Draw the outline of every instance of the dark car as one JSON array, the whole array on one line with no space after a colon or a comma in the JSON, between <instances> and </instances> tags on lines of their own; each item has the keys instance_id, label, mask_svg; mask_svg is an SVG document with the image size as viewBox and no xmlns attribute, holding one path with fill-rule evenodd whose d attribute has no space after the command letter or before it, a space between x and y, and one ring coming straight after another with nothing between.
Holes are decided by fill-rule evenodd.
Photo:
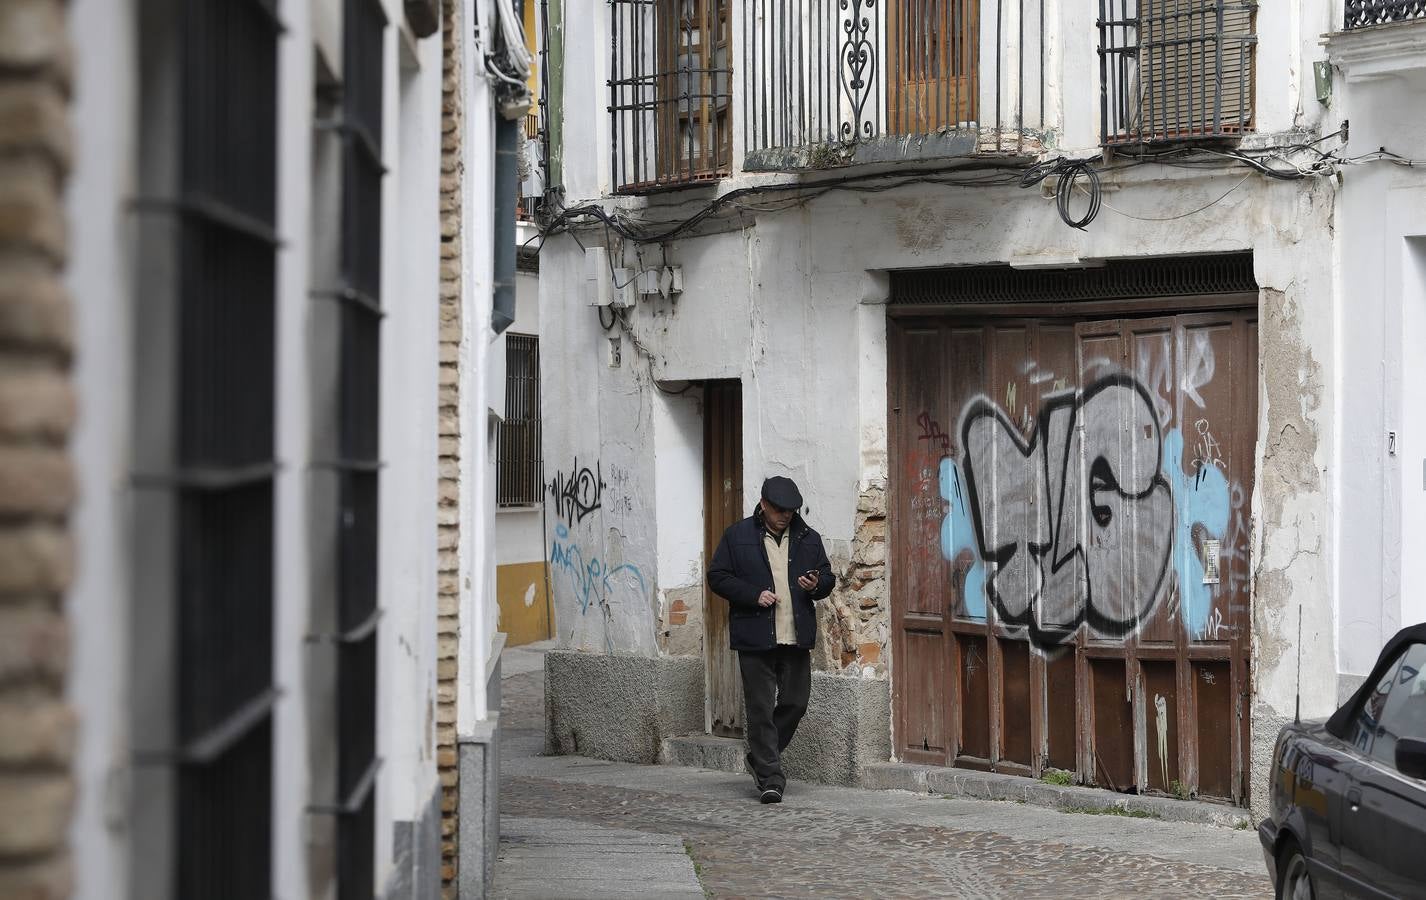
<instances>
[{"instance_id":1,"label":"dark car","mask_svg":"<svg viewBox=\"0 0 1426 900\"><path fill-rule=\"evenodd\" d=\"M1345 897L1426 898L1426 623L1402 630L1387 644L1370 676L1354 696L1325 722L1294 722L1279 733L1271 772L1269 817L1260 824L1259 833L1278 898L1305 900Z\"/></svg>"}]
</instances>

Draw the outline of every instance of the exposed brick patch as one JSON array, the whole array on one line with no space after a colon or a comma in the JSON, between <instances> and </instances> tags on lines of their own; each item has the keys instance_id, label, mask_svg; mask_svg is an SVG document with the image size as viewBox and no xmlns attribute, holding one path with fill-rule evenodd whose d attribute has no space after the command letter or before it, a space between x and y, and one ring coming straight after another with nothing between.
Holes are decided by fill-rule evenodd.
<instances>
[{"instance_id":1,"label":"exposed brick patch","mask_svg":"<svg viewBox=\"0 0 1426 900\"><path fill-rule=\"evenodd\" d=\"M678 588L673 588L664 592L657 636L660 650L668 655L681 656L703 656L704 608L704 591L702 583Z\"/></svg>"},{"instance_id":2,"label":"exposed brick patch","mask_svg":"<svg viewBox=\"0 0 1426 900\"><path fill-rule=\"evenodd\" d=\"M840 574L837 586L827 603L827 611L823 616L821 641L826 644L820 662L830 670L870 667L880 676L886 669L886 649L889 632L889 598L886 574L887 540L885 487L880 483L873 483L859 495L856 522L850 557Z\"/></svg>"},{"instance_id":3,"label":"exposed brick patch","mask_svg":"<svg viewBox=\"0 0 1426 900\"><path fill-rule=\"evenodd\" d=\"M76 789L71 770L77 722L64 696L71 642L61 599L72 578L73 550L67 516L74 499L75 479L66 447L76 414L69 363L73 338L68 298L62 284L68 241L62 193L72 154L68 119L71 64L64 0L6 0L0 3L0 810L0 896L41 900L68 897L74 886L66 838Z\"/></svg>"},{"instance_id":4,"label":"exposed brick patch","mask_svg":"<svg viewBox=\"0 0 1426 900\"><path fill-rule=\"evenodd\" d=\"M441 252L439 300L438 489L437 508L438 578L436 747L438 770L442 787L442 895L453 899L457 892L458 774L455 726L459 616L459 444L461 424L459 405L459 367L461 333L461 228L460 205L463 173L459 137L463 114L459 86L462 80L458 38L460 33L459 3L446 2L442 6L443 73L442 92L442 150L440 187Z\"/></svg>"}]
</instances>

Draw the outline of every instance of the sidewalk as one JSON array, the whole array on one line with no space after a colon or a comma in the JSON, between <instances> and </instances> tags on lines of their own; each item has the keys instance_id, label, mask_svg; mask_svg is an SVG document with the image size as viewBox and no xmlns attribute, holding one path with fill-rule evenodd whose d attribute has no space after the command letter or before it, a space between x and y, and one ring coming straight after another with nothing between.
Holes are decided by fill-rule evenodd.
<instances>
[{"instance_id":1,"label":"sidewalk","mask_svg":"<svg viewBox=\"0 0 1426 900\"><path fill-rule=\"evenodd\" d=\"M1064 899L1074 897L1270 897L1272 893L1254 831L1117 816L1059 812L1019 803L951 799L899 791L862 790L792 782L782 806L760 806L747 776L689 768L620 764L575 757L539 757L543 739L543 670L535 664L541 651L516 647L505 654L501 800L503 833L495 883L496 897L895 897L1003 897Z\"/></svg>"}]
</instances>

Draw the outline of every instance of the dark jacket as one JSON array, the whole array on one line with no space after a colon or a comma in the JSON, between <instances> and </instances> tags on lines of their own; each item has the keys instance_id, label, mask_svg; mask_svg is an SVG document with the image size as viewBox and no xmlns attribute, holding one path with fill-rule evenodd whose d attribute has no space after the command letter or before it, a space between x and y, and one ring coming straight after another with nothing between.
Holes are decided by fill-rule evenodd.
<instances>
[{"instance_id":1,"label":"dark jacket","mask_svg":"<svg viewBox=\"0 0 1426 900\"><path fill-rule=\"evenodd\" d=\"M773 577L763 541L764 529L760 511L729 527L718 545L708 570L708 586L730 603L730 643L733 650L761 651L776 647L775 626L775 607L759 607L757 600L763 590L774 591ZM814 648L817 628L814 602L829 595L836 583L820 536L798 516L793 516L783 540L790 541L788 582L791 593L797 646L806 649ZM810 570L818 571L818 582L814 591L806 591L797 582L798 576Z\"/></svg>"}]
</instances>

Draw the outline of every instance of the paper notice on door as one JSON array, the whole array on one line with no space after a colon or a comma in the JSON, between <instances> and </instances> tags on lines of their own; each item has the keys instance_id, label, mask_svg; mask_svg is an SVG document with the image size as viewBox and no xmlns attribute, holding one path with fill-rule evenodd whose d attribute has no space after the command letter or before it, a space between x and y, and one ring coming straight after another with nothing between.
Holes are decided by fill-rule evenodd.
<instances>
[{"instance_id":1,"label":"paper notice on door","mask_svg":"<svg viewBox=\"0 0 1426 900\"><path fill-rule=\"evenodd\" d=\"M1220 584L1219 563L1221 541L1214 539L1208 539L1203 542L1203 566L1204 574L1202 580L1202 584Z\"/></svg>"}]
</instances>

